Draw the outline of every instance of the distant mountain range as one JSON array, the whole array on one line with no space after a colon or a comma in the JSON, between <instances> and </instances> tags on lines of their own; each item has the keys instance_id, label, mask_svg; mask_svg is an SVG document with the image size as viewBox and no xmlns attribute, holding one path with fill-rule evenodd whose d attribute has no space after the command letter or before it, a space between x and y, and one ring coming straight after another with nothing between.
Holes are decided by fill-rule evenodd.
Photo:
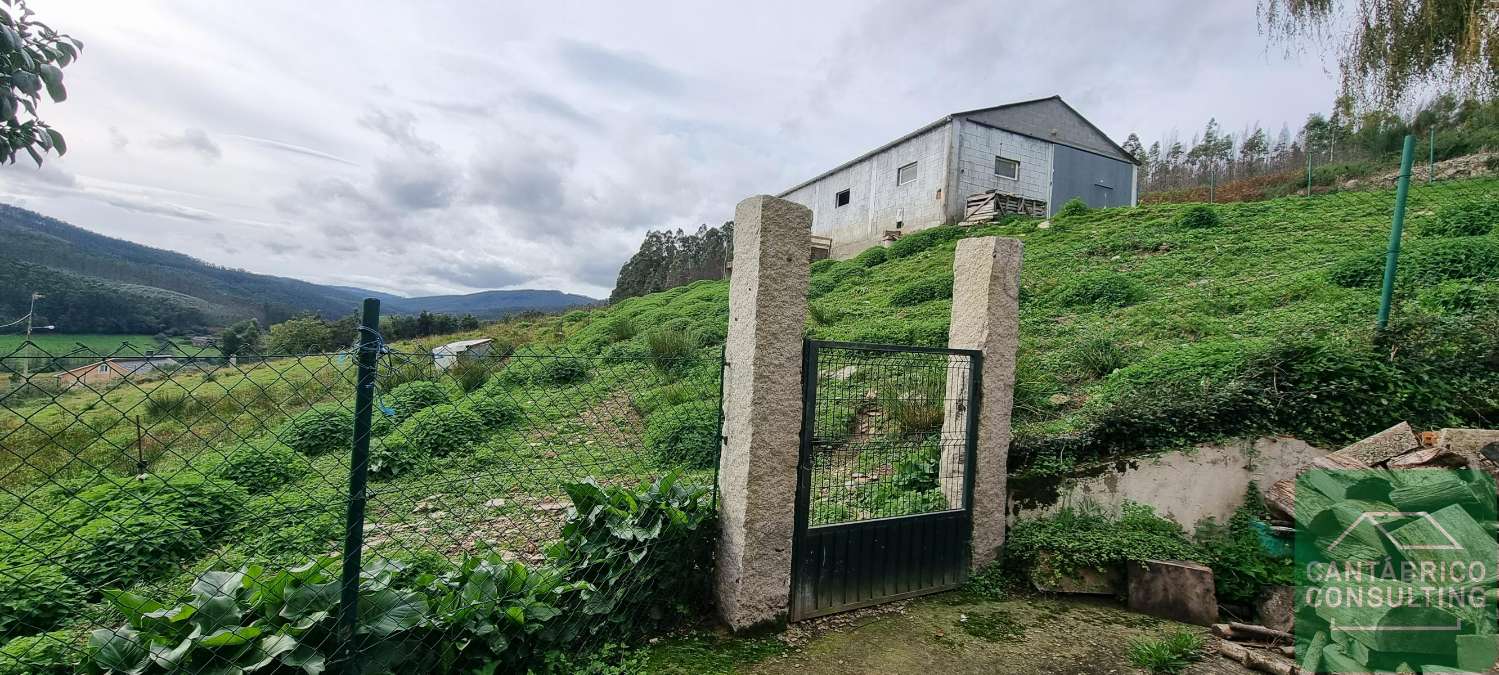
<instances>
[{"instance_id":1,"label":"distant mountain range","mask_svg":"<svg viewBox=\"0 0 1499 675\"><path fill-rule=\"evenodd\" d=\"M17 207L0 205L0 320L25 315L32 291L47 295L37 310L38 318L56 325L61 333L153 333L163 331L203 331L252 317L267 325L309 311L331 319L355 312L364 297L381 298L383 314L414 314L422 311L474 315L487 320L525 311L553 311L599 302L593 298L551 290L492 290L463 295L407 297L351 287L315 284L291 278L259 274L214 265L183 254L108 237Z\"/></svg>"}]
</instances>

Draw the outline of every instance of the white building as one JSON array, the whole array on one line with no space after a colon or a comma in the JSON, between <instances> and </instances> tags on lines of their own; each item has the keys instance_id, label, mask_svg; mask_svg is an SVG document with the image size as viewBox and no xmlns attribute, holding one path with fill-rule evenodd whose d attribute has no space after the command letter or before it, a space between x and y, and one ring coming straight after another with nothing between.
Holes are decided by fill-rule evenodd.
<instances>
[{"instance_id":1,"label":"white building","mask_svg":"<svg viewBox=\"0 0 1499 675\"><path fill-rule=\"evenodd\" d=\"M808 206L814 213L813 234L831 238L833 258L845 258L902 233L963 220L968 197L993 191L1011 203L1049 215L1074 196L1095 207L1135 205L1137 197L1137 161L1058 96L1046 98L951 114L783 192L780 197Z\"/></svg>"},{"instance_id":2,"label":"white building","mask_svg":"<svg viewBox=\"0 0 1499 675\"><path fill-rule=\"evenodd\" d=\"M493 338L476 339L457 341L434 348L432 352L435 366L439 369L446 370L460 359L473 359L480 358L488 354L492 348Z\"/></svg>"}]
</instances>

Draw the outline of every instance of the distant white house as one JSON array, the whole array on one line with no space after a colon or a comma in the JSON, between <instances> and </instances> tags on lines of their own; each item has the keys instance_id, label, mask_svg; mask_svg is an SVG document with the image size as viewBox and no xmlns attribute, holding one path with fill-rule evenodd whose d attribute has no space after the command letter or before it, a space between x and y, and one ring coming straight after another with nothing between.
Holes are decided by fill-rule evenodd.
<instances>
[{"instance_id":1,"label":"distant white house","mask_svg":"<svg viewBox=\"0 0 1499 675\"><path fill-rule=\"evenodd\" d=\"M493 338L482 338L478 339L457 341L434 348L432 352L435 366L445 371L460 359L469 359L480 358L489 354L493 345Z\"/></svg>"}]
</instances>

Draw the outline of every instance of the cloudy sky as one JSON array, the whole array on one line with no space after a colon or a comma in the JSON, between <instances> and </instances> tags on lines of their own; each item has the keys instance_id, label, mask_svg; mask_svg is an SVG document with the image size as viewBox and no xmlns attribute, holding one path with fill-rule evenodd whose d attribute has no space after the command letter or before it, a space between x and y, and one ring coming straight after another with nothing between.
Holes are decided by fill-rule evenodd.
<instances>
[{"instance_id":1,"label":"cloudy sky","mask_svg":"<svg viewBox=\"0 0 1499 675\"><path fill-rule=\"evenodd\" d=\"M70 153L39 170L26 162L0 168L0 199L112 236L183 252L229 267L408 294L530 287L604 295L647 229L720 224L744 196L777 191L953 111L1059 94L1117 140L1136 130L1149 142L1178 128L1184 141L1213 114L1231 131L1257 121L1274 130L1328 105L1335 80L1319 55L1287 59L1259 34L1251 0L1071 1L872 2L604 3L347 2L30 0L40 18L86 42L83 59L65 70L70 99L44 108L44 117L67 136Z\"/></svg>"}]
</instances>

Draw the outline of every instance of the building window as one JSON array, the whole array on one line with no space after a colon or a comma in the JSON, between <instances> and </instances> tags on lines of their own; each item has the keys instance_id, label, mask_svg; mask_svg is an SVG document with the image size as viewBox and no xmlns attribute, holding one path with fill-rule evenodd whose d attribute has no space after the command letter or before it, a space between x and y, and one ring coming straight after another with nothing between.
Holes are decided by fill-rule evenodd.
<instances>
[{"instance_id":1,"label":"building window","mask_svg":"<svg viewBox=\"0 0 1499 675\"><path fill-rule=\"evenodd\" d=\"M845 189L835 194L835 208L845 206L850 203L850 189Z\"/></svg>"},{"instance_id":2,"label":"building window","mask_svg":"<svg viewBox=\"0 0 1499 675\"><path fill-rule=\"evenodd\" d=\"M912 162L898 168L897 174L897 185L903 185L915 181L917 177L917 162Z\"/></svg>"},{"instance_id":3,"label":"building window","mask_svg":"<svg viewBox=\"0 0 1499 675\"><path fill-rule=\"evenodd\" d=\"M97 373L107 373L111 370L107 363L101 362L97 368Z\"/></svg>"},{"instance_id":4,"label":"building window","mask_svg":"<svg viewBox=\"0 0 1499 675\"><path fill-rule=\"evenodd\" d=\"M997 156L996 155L994 173L1001 177L1014 180L1018 180L1019 174L1019 161Z\"/></svg>"}]
</instances>

